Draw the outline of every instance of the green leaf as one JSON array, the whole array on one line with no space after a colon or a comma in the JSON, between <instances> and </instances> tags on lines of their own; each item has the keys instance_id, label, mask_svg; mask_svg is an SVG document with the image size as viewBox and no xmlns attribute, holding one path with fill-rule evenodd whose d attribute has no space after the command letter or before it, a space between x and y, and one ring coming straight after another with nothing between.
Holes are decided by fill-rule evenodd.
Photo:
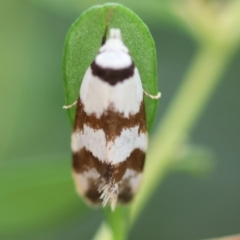
<instances>
[{"instance_id":1,"label":"green leaf","mask_svg":"<svg viewBox=\"0 0 240 240\"><path fill-rule=\"evenodd\" d=\"M129 49L132 57L139 71L144 89L149 93L154 95L158 93L157 84L157 67L155 45L148 28L132 11L121 5L117 4L104 4L106 5L96 6L83 13L75 22L71 27L67 35L64 52L63 68L66 102L66 106L77 100L79 93L79 89L84 75L87 69L93 61L99 50L106 26L108 17L109 19L109 29L113 27L121 29L123 40L124 42ZM156 113L158 101L145 97L145 102L147 122L148 129L150 130ZM76 108L68 109L68 112L71 123L74 123L75 109Z\"/></svg>"},{"instance_id":2,"label":"green leaf","mask_svg":"<svg viewBox=\"0 0 240 240\"><path fill-rule=\"evenodd\" d=\"M1 162L0 169L0 226L0 239L2 235L17 235L30 232L38 231L57 224L65 219L70 219L73 215L86 213L87 209L85 205L79 198L75 192L70 172L70 165L66 157L52 156L40 157L34 157L27 159L20 159L5 161Z\"/></svg>"}]
</instances>

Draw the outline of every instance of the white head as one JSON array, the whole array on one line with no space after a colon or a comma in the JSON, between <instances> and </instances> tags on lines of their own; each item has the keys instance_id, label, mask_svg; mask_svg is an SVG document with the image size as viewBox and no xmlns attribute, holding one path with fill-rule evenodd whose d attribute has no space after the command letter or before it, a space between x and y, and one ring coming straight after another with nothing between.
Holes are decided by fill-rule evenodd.
<instances>
[{"instance_id":1,"label":"white head","mask_svg":"<svg viewBox=\"0 0 240 240\"><path fill-rule=\"evenodd\" d=\"M110 28L110 33L109 38L104 45L100 48L100 52L109 51L123 51L127 53L129 52L128 48L125 46L122 40L121 33L120 29L118 29L112 28L111 30Z\"/></svg>"},{"instance_id":2,"label":"white head","mask_svg":"<svg viewBox=\"0 0 240 240\"><path fill-rule=\"evenodd\" d=\"M120 29L117 29L114 28L110 29L110 35L106 42L100 49L99 53L96 58L95 60L98 65L104 68L110 68L117 69L129 67L132 63L132 61L130 55L128 54L129 50L128 49L124 44L121 37L121 33Z\"/></svg>"}]
</instances>

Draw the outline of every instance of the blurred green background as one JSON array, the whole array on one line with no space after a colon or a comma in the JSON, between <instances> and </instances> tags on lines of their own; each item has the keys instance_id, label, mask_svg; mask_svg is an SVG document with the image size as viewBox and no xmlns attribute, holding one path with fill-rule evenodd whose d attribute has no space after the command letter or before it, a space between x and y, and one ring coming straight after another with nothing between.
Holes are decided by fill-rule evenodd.
<instances>
[{"instance_id":1,"label":"blurred green background","mask_svg":"<svg viewBox=\"0 0 240 240\"><path fill-rule=\"evenodd\" d=\"M65 36L70 26L80 13L95 4L105 3L104 1L48 0L0 0L0 109L0 239L91 239L103 218L102 210L89 210L75 192L71 177L70 137L71 127L66 113L62 108L64 101L61 64ZM216 154L216 167L213 173L204 178L196 178L180 173L170 174L159 188L140 216L130 233L129 239L149 239L180 240L201 239L240 233L240 93L240 54L238 51L226 72L222 77L222 81L207 107L191 137L191 143L208 147ZM162 96L155 126L164 114L172 97L179 87L196 51L197 42L165 9L169 1L135 1L119 1L137 13L147 24L156 43L158 61L159 85Z\"/></svg>"}]
</instances>

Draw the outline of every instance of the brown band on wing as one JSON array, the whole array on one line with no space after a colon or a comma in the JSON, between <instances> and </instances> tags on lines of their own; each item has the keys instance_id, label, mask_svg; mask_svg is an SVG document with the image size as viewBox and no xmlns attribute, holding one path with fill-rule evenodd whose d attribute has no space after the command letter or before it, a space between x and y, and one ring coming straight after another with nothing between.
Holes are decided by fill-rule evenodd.
<instances>
[{"instance_id":1,"label":"brown band on wing","mask_svg":"<svg viewBox=\"0 0 240 240\"><path fill-rule=\"evenodd\" d=\"M145 109L143 101L141 102L139 111L135 114L131 115L127 118L121 113L117 112L112 108L108 109L100 118L97 118L95 114L93 114L87 115L85 111L84 110L84 106L79 97L78 99L76 113L74 128L74 131L78 130L82 130L85 124L92 128L93 129L101 129L105 132L108 141L113 139L121 134L122 130L123 129L130 128L135 126L139 126L139 133L142 132L147 132L146 125L145 113Z\"/></svg>"},{"instance_id":2,"label":"brown band on wing","mask_svg":"<svg viewBox=\"0 0 240 240\"><path fill-rule=\"evenodd\" d=\"M88 180L89 188L84 194L85 197L94 204L101 202L99 198L100 198L101 193L98 192L98 188L100 183L107 183L105 184L116 182L114 183L119 183L119 201L123 203L127 203L132 199L133 195L128 179L122 182L123 175L124 175L127 169L131 169L139 173L143 171L144 164L145 158L145 153L139 149L135 149L128 158L124 161L116 165L112 165L108 163L103 163L97 158L92 155L92 153L85 148L83 148L78 152L73 154L73 166L74 172L79 173L90 171L91 169L95 169L100 175L99 180L96 182Z\"/></svg>"},{"instance_id":3,"label":"brown band on wing","mask_svg":"<svg viewBox=\"0 0 240 240\"><path fill-rule=\"evenodd\" d=\"M133 61L132 64L128 67L120 69L104 68L97 64L96 63L94 60L91 65L92 74L95 76L99 77L102 80L113 86L120 82L126 81L127 80L134 75L134 69L135 67Z\"/></svg>"},{"instance_id":4,"label":"brown band on wing","mask_svg":"<svg viewBox=\"0 0 240 240\"><path fill-rule=\"evenodd\" d=\"M142 172L144 167L145 157L145 153L141 151L138 149L136 149L127 160L127 168L132 170L136 171L136 175L135 177ZM127 180L127 178L123 180L120 186L118 201L123 204L127 204L128 203L133 199L135 192L131 187L129 177ZM130 177L134 177L135 176L132 176Z\"/></svg>"},{"instance_id":5,"label":"brown band on wing","mask_svg":"<svg viewBox=\"0 0 240 240\"><path fill-rule=\"evenodd\" d=\"M102 199L100 199L101 194L98 190L98 185L97 187L96 183L88 185L90 186L90 187L86 193L85 192L84 197L88 199L92 204L98 204L102 203Z\"/></svg>"},{"instance_id":6,"label":"brown band on wing","mask_svg":"<svg viewBox=\"0 0 240 240\"><path fill-rule=\"evenodd\" d=\"M110 178L106 175L110 172L114 172L116 176L116 179L120 179L125 172L127 168L131 169L138 172L142 172L144 165L145 154L142 150L138 149L134 149L129 157L124 161L119 163L120 164L111 165L110 163L106 163L102 162L96 157L88 150L84 147L76 153L73 153L73 162L72 166L75 172L77 173L81 173L89 170L93 168L102 176L106 176L106 178Z\"/></svg>"},{"instance_id":7,"label":"brown band on wing","mask_svg":"<svg viewBox=\"0 0 240 240\"><path fill-rule=\"evenodd\" d=\"M93 154L84 147L77 152L72 154L73 160L72 166L75 172L77 173L81 173L87 171L88 171L93 168L100 174L104 169L104 165L106 165L97 158L93 156Z\"/></svg>"},{"instance_id":8,"label":"brown band on wing","mask_svg":"<svg viewBox=\"0 0 240 240\"><path fill-rule=\"evenodd\" d=\"M121 191L119 193L118 197L118 201L123 204L127 204L127 203L131 202L134 197L134 195L131 188L129 184L130 183L126 181L126 183L125 181L122 185Z\"/></svg>"}]
</instances>

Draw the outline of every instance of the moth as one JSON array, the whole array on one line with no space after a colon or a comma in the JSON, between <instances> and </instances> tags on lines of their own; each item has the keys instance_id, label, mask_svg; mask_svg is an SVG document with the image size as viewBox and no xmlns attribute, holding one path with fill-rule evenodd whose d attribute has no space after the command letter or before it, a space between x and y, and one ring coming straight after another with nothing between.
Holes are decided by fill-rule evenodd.
<instances>
[{"instance_id":1,"label":"moth","mask_svg":"<svg viewBox=\"0 0 240 240\"><path fill-rule=\"evenodd\" d=\"M143 98L144 94L154 99L160 98L160 94L153 96L144 91L142 85L138 70L135 65L127 47L123 43L120 29L111 28L109 37L103 44L94 60L84 75L77 101L64 108L69 108L76 105L76 112L75 121L71 138L72 160L73 176L77 192L90 204L102 204L104 207L108 202L113 211L118 203L128 203L131 201L138 190L142 180L145 157L148 143L148 136L146 122L145 110Z\"/></svg>"}]
</instances>

